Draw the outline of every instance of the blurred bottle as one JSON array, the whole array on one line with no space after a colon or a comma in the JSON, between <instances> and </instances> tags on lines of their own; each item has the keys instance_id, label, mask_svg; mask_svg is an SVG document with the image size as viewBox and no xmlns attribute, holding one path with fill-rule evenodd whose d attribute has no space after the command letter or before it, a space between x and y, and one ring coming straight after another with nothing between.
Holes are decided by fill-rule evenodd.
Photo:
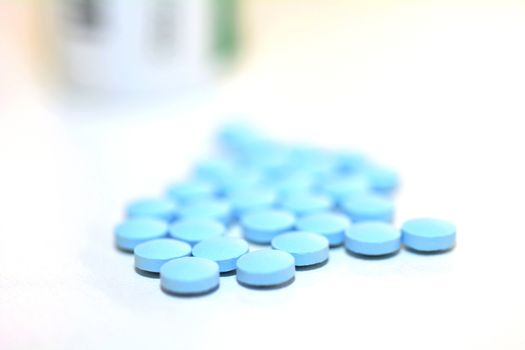
<instances>
[{"instance_id":1,"label":"blurred bottle","mask_svg":"<svg viewBox=\"0 0 525 350\"><path fill-rule=\"evenodd\" d=\"M214 30L215 34L215 52L224 64L232 61L237 51L239 39L238 36L238 17L239 5L237 0L214 0L215 10L215 26Z\"/></svg>"},{"instance_id":2,"label":"blurred bottle","mask_svg":"<svg viewBox=\"0 0 525 350\"><path fill-rule=\"evenodd\" d=\"M64 73L68 81L75 86L92 88L104 92L116 92L120 93L182 89L205 84L211 81L224 66L232 61L237 50L237 0L60 0L58 9L60 18L58 41L63 62Z\"/></svg>"}]
</instances>

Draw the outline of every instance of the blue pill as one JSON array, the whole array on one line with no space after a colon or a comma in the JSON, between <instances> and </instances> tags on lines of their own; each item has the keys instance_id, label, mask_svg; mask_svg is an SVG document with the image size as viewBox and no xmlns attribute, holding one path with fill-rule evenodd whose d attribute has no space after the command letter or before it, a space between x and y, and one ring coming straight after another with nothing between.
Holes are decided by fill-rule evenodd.
<instances>
[{"instance_id":1,"label":"blue pill","mask_svg":"<svg viewBox=\"0 0 525 350\"><path fill-rule=\"evenodd\" d=\"M316 233L322 235L327 238L331 247L343 244L345 235L350 225L350 220L342 215L334 213L319 213L317 214L312 214L301 218L297 220L296 228L301 231L306 231Z\"/></svg>"},{"instance_id":2,"label":"blue pill","mask_svg":"<svg viewBox=\"0 0 525 350\"><path fill-rule=\"evenodd\" d=\"M121 250L132 251L139 244L154 239L166 237L168 232L168 226L166 222L158 219L144 218L132 218L134 219L129 219L118 225L115 229L116 244Z\"/></svg>"},{"instance_id":3,"label":"blue pill","mask_svg":"<svg viewBox=\"0 0 525 350\"><path fill-rule=\"evenodd\" d=\"M345 243L345 247L351 252L358 254L370 256L379 256L389 254L396 252L400 249L401 239L401 233L393 226L383 222L363 222L352 225L346 233Z\"/></svg>"},{"instance_id":4,"label":"blue pill","mask_svg":"<svg viewBox=\"0 0 525 350\"><path fill-rule=\"evenodd\" d=\"M286 175L277 179L272 179L269 184L277 192L279 196L284 197L294 194L299 193L310 192L314 185L314 177L308 174L299 172L294 173Z\"/></svg>"},{"instance_id":5,"label":"blue pill","mask_svg":"<svg viewBox=\"0 0 525 350\"><path fill-rule=\"evenodd\" d=\"M250 211L265 209L269 209L276 203L277 199L277 195L273 190L265 188L255 188L248 190L238 191L234 193L229 197L235 216L240 217Z\"/></svg>"},{"instance_id":6,"label":"blue pill","mask_svg":"<svg viewBox=\"0 0 525 350\"><path fill-rule=\"evenodd\" d=\"M308 266L323 263L329 258L329 242L327 238L321 235L314 233L302 231L296 231L294 232L284 233L273 238L271 242L273 248L290 253L294 258L296 266Z\"/></svg>"},{"instance_id":7,"label":"blue pill","mask_svg":"<svg viewBox=\"0 0 525 350\"><path fill-rule=\"evenodd\" d=\"M249 251L249 246L245 240L238 238L221 236L223 237L217 237L204 240L194 246L192 251L192 255L198 257L210 259L218 263L221 272L228 272L236 269L236 263L238 259Z\"/></svg>"},{"instance_id":8,"label":"blue pill","mask_svg":"<svg viewBox=\"0 0 525 350\"><path fill-rule=\"evenodd\" d=\"M335 159L331 153L325 150L308 147L297 147L291 151L290 159L288 163L289 172L300 170L301 172L306 173L317 178L321 178L333 173L336 169L336 164Z\"/></svg>"},{"instance_id":9,"label":"blue pill","mask_svg":"<svg viewBox=\"0 0 525 350\"><path fill-rule=\"evenodd\" d=\"M261 139L261 135L259 131L252 127L251 125L244 122L233 122L222 127L218 132L217 138L219 142L222 146L228 150L236 152L245 148L253 143L257 140Z\"/></svg>"},{"instance_id":10,"label":"blue pill","mask_svg":"<svg viewBox=\"0 0 525 350\"><path fill-rule=\"evenodd\" d=\"M162 265L160 272L161 286L163 290L170 293L184 295L204 294L213 291L218 288L220 281L219 267L217 263L211 260L197 257L184 257L172 260Z\"/></svg>"},{"instance_id":11,"label":"blue pill","mask_svg":"<svg viewBox=\"0 0 525 350\"><path fill-rule=\"evenodd\" d=\"M369 186L368 182L366 178L362 176L338 176L330 178L324 180L320 186L320 190L330 196L334 202L341 203L342 201L358 195L366 194L369 190Z\"/></svg>"},{"instance_id":12,"label":"blue pill","mask_svg":"<svg viewBox=\"0 0 525 350\"><path fill-rule=\"evenodd\" d=\"M227 201L215 199L207 199L198 201L182 206L179 211L180 218L187 219L191 218L198 219L211 219L220 221L224 224L229 224L231 220L232 214L231 207Z\"/></svg>"},{"instance_id":13,"label":"blue pill","mask_svg":"<svg viewBox=\"0 0 525 350\"><path fill-rule=\"evenodd\" d=\"M454 247L456 239L456 227L452 224L446 221L442 220L427 218L411 219L404 223L401 228L403 244L407 247L416 250L426 252L432 252L449 250Z\"/></svg>"},{"instance_id":14,"label":"blue pill","mask_svg":"<svg viewBox=\"0 0 525 350\"><path fill-rule=\"evenodd\" d=\"M353 151L344 151L336 154L335 159L336 157L337 168L340 173L345 174L354 174L360 172L364 168L367 163L366 157L361 153Z\"/></svg>"},{"instance_id":15,"label":"blue pill","mask_svg":"<svg viewBox=\"0 0 525 350\"><path fill-rule=\"evenodd\" d=\"M334 161L335 159L330 151L323 149L310 146L301 145L292 147L290 153L290 158L289 163L296 166L301 167L307 167L312 166L315 168L321 167L322 168L331 168L335 165Z\"/></svg>"},{"instance_id":16,"label":"blue pill","mask_svg":"<svg viewBox=\"0 0 525 350\"><path fill-rule=\"evenodd\" d=\"M252 169L242 167L230 160L217 158L205 161L199 163L194 170L194 174L196 178L213 183L216 187L217 191L220 195L227 195L233 192L245 189L249 189L260 185L263 181L263 177L261 173Z\"/></svg>"},{"instance_id":17,"label":"blue pill","mask_svg":"<svg viewBox=\"0 0 525 350\"><path fill-rule=\"evenodd\" d=\"M268 244L277 235L292 229L295 223L295 217L289 212L281 210L268 209L270 210L261 210L248 213L242 216L241 221L244 237L251 242L262 244Z\"/></svg>"},{"instance_id":18,"label":"blue pill","mask_svg":"<svg viewBox=\"0 0 525 350\"><path fill-rule=\"evenodd\" d=\"M241 156L242 162L248 167L259 171L270 176L281 170L286 165L289 158L289 151L287 147L283 145L270 141L264 140L260 140L253 143L244 149Z\"/></svg>"},{"instance_id":19,"label":"blue pill","mask_svg":"<svg viewBox=\"0 0 525 350\"><path fill-rule=\"evenodd\" d=\"M371 167L365 170L365 174L372 190L380 194L391 194L399 185L399 179L398 174L394 171L390 169L382 167Z\"/></svg>"},{"instance_id":20,"label":"blue pill","mask_svg":"<svg viewBox=\"0 0 525 350\"><path fill-rule=\"evenodd\" d=\"M261 173L253 170L243 169L238 169L228 174L217 180L217 185L220 189L221 193L228 195L234 193L238 191L249 190L260 185L263 181L263 177Z\"/></svg>"},{"instance_id":21,"label":"blue pill","mask_svg":"<svg viewBox=\"0 0 525 350\"><path fill-rule=\"evenodd\" d=\"M298 216L302 216L315 213L328 211L332 209L333 204L331 199L323 195L316 194L312 193L299 193L290 195L285 198L281 201L280 207L291 212Z\"/></svg>"},{"instance_id":22,"label":"blue pill","mask_svg":"<svg viewBox=\"0 0 525 350\"><path fill-rule=\"evenodd\" d=\"M354 223L365 221L381 221L390 222L393 220L394 212L394 206L393 202L381 196L372 194L367 194L363 195L355 196L343 201L342 206L343 210L351 219Z\"/></svg>"},{"instance_id":23,"label":"blue pill","mask_svg":"<svg viewBox=\"0 0 525 350\"><path fill-rule=\"evenodd\" d=\"M239 258L237 262L237 279L240 284L255 287L269 287L282 285L292 280L295 275L294 257L290 254L284 251L268 249L263 249L246 254Z\"/></svg>"},{"instance_id":24,"label":"blue pill","mask_svg":"<svg viewBox=\"0 0 525 350\"><path fill-rule=\"evenodd\" d=\"M126 212L128 218L137 218L141 217L150 218L154 218L164 220L168 222L174 220L177 216L177 206L171 201L167 199L157 198L145 198L134 201L128 205Z\"/></svg>"},{"instance_id":25,"label":"blue pill","mask_svg":"<svg viewBox=\"0 0 525 350\"><path fill-rule=\"evenodd\" d=\"M186 181L177 183L170 186L167 191L167 195L173 200L182 204L183 204L198 200L207 199L214 196L216 191L214 185L208 182L200 180L188 180Z\"/></svg>"},{"instance_id":26,"label":"blue pill","mask_svg":"<svg viewBox=\"0 0 525 350\"><path fill-rule=\"evenodd\" d=\"M214 158L210 159L202 160L195 165L193 173L196 178L215 183L219 181L223 178L228 176L233 172L235 168L235 164L231 160L224 158Z\"/></svg>"},{"instance_id":27,"label":"blue pill","mask_svg":"<svg viewBox=\"0 0 525 350\"><path fill-rule=\"evenodd\" d=\"M162 238L144 242L136 246L134 250L135 267L141 270L156 273L160 272L160 269L163 264L173 259L191 255L191 246L184 242L166 238Z\"/></svg>"},{"instance_id":28,"label":"blue pill","mask_svg":"<svg viewBox=\"0 0 525 350\"><path fill-rule=\"evenodd\" d=\"M220 236L225 233L225 226L216 220L206 219L184 219L169 225L169 235L174 238L188 243L192 246L205 239Z\"/></svg>"}]
</instances>

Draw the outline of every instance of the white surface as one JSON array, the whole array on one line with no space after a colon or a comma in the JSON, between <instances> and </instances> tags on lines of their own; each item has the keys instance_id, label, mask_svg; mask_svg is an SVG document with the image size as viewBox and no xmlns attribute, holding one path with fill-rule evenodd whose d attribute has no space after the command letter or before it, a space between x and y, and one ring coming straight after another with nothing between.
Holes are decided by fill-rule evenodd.
<instances>
[{"instance_id":1,"label":"white surface","mask_svg":"<svg viewBox=\"0 0 525 350\"><path fill-rule=\"evenodd\" d=\"M215 93L161 108L134 107L77 111L81 106L59 107L46 105L34 92L12 86L2 92L0 123L0 348L100 349L162 347L177 349L248 348L254 349L287 348L520 349L525 348L524 224L523 112L524 52L522 42L525 24L512 10L503 15L473 14L468 22L453 22L454 30L447 33L430 26L428 41L406 44L405 49L372 49L377 60L361 67L361 72L350 84L345 73L341 79L326 72L306 85L292 69L279 80L263 73L272 65L265 66ZM223 113L234 109L250 112L254 122L279 137L330 146L358 146L376 158L399 169L404 183L397 201L397 223L414 216L429 215L451 220L458 226L458 247L448 255L422 256L402 252L396 257L378 261L360 260L346 255L342 249L332 250L329 264L318 270L298 272L295 283L276 291L255 291L238 286L234 277L222 277L220 290L206 297L191 299L170 298L160 291L158 281L134 273L132 257L114 250L112 232L126 201L139 195L160 193L169 181L182 176L196 156L207 154L211 132ZM462 47L465 32L479 40ZM271 68L281 73L286 71L284 64ZM485 15L497 26L485 25Z\"/></svg>"},{"instance_id":2,"label":"white surface","mask_svg":"<svg viewBox=\"0 0 525 350\"><path fill-rule=\"evenodd\" d=\"M452 253L434 256L420 256L404 252L390 259L377 261L360 260L346 255L343 249L332 250L330 263L319 270L298 272L295 283L285 289L273 291L254 291L239 286L233 277L222 278L220 291L206 297L195 299L177 299L161 293L158 280L145 278L133 272L133 257L117 252L113 247L112 230L127 200L140 195L160 192L168 181L182 174L210 136L204 118L187 116L136 121L76 120L48 115L47 119L26 119L20 115L9 125L3 118L2 146L1 301L1 340L9 348L116 348L124 345L133 348L150 344L165 344L177 349L204 349L224 346L261 348L279 345L314 347L359 347L392 346L437 348L492 347L519 348L523 345L524 299L523 274L522 175L518 166L499 157L512 150L500 145L437 135L441 127L424 138L410 136L407 128L398 128L396 138L368 142L371 146L385 143L385 156L401 170L404 186L398 200L398 222L417 215L430 215L449 219L458 225L458 246ZM344 139L346 131L331 126L319 140Z\"/></svg>"}]
</instances>

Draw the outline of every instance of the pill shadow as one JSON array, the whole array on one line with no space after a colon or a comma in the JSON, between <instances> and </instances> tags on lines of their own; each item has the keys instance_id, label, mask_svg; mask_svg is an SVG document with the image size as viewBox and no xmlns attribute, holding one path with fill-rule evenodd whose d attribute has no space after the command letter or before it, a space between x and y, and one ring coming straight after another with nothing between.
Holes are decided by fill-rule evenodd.
<instances>
[{"instance_id":1,"label":"pill shadow","mask_svg":"<svg viewBox=\"0 0 525 350\"><path fill-rule=\"evenodd\" d=\"M242 238L250 244L254 246L255 248L260 249L266 248L270 247L271 249L271 243L266 243L256 242L249 239L242 235L241 234L241 238Z\"/></svg>"},{"instance_id":2,"label":"pill shadow","mask_svg":"<svg viewBox=\"0 0 525 350\"><path fill-rule=\"evenodd\" d=\"M196 293L178 293L167 290L161 286L161 291L165 294L172 297L182 298L187 299L198 298L206 296L211 294L218 290L220 286L219 285L207 291Z\"/></svg>"},{"instance_id":3,"label":"pill shadow","mask_svg":"<svg viewBox=\"0 0 525 350\"><path fill-rule=\"evenodd\" d=\"M155 279L159 279L160 277L160 273L158 273L142 270L136 267L134 268L136 273L144 277Z\"/></svg>"},{"instance_id":4,"label":"pill shadow","mask_svg":"<svg viewBox=\"0 0 525 350\"><path fill-rule=\"evenodd\" d=\"M455 245L451 247L451 248L443 250L431 251L420 251L403 245L403 249L412 254L425 256L440 255L447 254L451 252L455 249L456 245Z\"/></svg>"},{"instance_id":5,"label":"pill shadow","mask_svg":"<svg viewBox=\"0 0 525 350\"><path fill-rule=\"evenodd\" d=\"M153 272L147 271L142 270L136 267L134 268L136 273L144 277L155 279L159 279L160 277L160 273ZM236 270L232 270L234 271L222 272L220 273L220 277L224 277L235 276L236 274Z\"/></svg>"},{"instance_id":6,"label":"pill shadow","mask_svg":"<svg viewBox=\"0 0 525 350\"><path fill-rule=\"evenodd\" d=\"M386 254L378 255L370 256L372 255L365 255L352 252L347 249L345 249L346 252L349 256L363 260L376 261L385 260L393 257L398 255L400 253L400 249L394 252Z\"/></svg>"},{"instance_id":7,"label":"pill shadow","mask_svg":"<svg viewBox=\"0 0 525 350\"><path fill-rule=\"evenodd\" d=\"M133 251L131 250L126 250L116 245L118 244L114 243L114 249L118 252L124 255L133 255Z\"/></svg>"},{"instance_id":8,"label":"pill shadow","mask_svg":"<svg viewBox=\"0 0 525 350\"><path fill-rule=\"evenodd\" d=\"M311 265L301 266L297 266L295 267L296 271L308 271L318 269L324 266L328 263L329 259L327 259L322 262Z\"/></svg>"},{"instance_id":9,"label":"pill shadow","mask_svg":"<svg viewBox=\"0 0 525 350\"><path fill-rule=\"evenodd\" d=\"M236 271L234 268L234 270L223 272L220 273L220 277L227 277L234 276L236 275Z\"/></svg>"},{"instance_id":10,"label":"pill shadow","mask_svg":"<svg viewBox=\"0 0 525 350\"><path fill-rule=\"evenodd\" d=\"M343 247L344 243L340 243L338 244L331 244L329 245L329 249L337 249Z\"/></svg>"},{"instance_id":11,"label":"pill shadow","mask_svg":"<svg viewBox=\"0 0 525 350\"><path fill-rule=\"evenodd\" d=\"M291 279L287 281L277 285L267 286L257 286L249 285L239 281L237 281L240 285L246 288L254 290L264 291L268 291L281 289L286 287L290 285L295 281L295 277L292 277Z\"/></svg>"}]
</instances>

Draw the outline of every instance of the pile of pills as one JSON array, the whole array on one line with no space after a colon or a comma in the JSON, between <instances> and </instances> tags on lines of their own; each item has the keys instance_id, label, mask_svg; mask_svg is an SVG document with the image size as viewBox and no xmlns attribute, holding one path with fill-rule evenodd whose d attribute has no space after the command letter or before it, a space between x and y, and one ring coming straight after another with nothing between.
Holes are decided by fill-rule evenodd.
<instances>
[{"instance_id":1,"label":"pile of pills","mask_svg":"<svg viewBox=\"0 0 525 350\"><path fill-rule=\"evenodd\" d=\"M114 229L117 248L134 254L136 269L140 272L159 274L162 289L168 293L178 295L202 295L218 289L221 275L235 274L239 285L252 288L272 288L285 286L293 282L296 269L321 267L328 262L331 247L343 246L353 256L384 257L395 255L403 246L410 250L420 252L445 252L455 246L456 230L453 224L438 219L418 218L407 221L399 229L392 225L395 208L392 197L400 182L395 171L371 163L363 154L321 149L315 147L285 144L273 141L246 126L230 124L219 132L220 155L195 165L188 179L169 185L163 197L138 199L127 206L125 220ZM238 227L243 238L229 234Z\"/></svg>"}]
</instances>

